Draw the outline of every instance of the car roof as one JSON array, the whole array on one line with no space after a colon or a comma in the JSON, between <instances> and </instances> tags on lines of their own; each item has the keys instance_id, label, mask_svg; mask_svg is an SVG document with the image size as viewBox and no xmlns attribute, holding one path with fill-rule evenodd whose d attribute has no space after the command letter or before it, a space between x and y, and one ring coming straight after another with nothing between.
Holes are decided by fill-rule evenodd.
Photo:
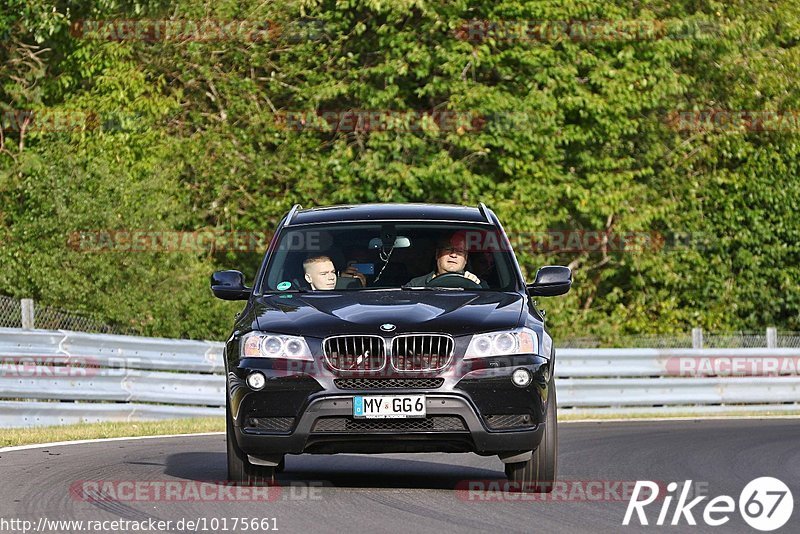
<instances>
[{"instance_id":1,"label":"car roof","mask_svg":"<svg viewBox=\"0 0 800 534\"><path fill-rule=\"evenodd\" d=\"M307 209L293 209L288 216L287 226L332 222L399 220L452 221L491 224L486 206L474 207L440 204L403 203L344 205Z\"/></svg>"}]
</instances>

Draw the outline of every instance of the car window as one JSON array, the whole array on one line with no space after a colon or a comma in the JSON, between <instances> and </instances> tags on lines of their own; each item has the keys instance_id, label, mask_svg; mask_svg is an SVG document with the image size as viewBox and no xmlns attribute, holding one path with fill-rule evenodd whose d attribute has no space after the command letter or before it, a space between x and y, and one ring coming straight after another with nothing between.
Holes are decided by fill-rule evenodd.
<instances>
[{"instance_id":1,"label":"car window","mask_svg":"<svg viewBox=\"0 0 800 534\"><path fill-rule=\"evenodd\" d=\"M515 290L517 282L514 259L507 243L493 227L486 225L470 225L447 223L374 222L370 223L344 223L308 225L283 229L268 259L262 286L263 291L307 291L335 289L345 291L386 288L441 286L446 289L491 290ZM329 276L331 270L335 271L335 279Z\"/></svg>"}]
</instances>

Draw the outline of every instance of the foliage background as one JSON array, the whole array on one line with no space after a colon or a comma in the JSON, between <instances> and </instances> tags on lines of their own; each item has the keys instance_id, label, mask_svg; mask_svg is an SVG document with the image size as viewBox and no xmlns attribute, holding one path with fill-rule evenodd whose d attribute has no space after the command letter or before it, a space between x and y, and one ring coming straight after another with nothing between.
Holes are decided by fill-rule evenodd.
<instances>
[{"instance_id":1,"label":"foliage background","mask_svg":"<svg viewBox=\"0 0 800 534\"><path fill-rule=\"evenodd\" d=\"M703 236L686 246L639 251L546 252L521 245L516 251L529 277L540 264L569 264L575 269L575 289L567 297L546 302L556 336L596 335L609 342L628 334L684 332L694 325L713 331L759 330L766 326L800 331L800 200L798 124L783 131L679 131L667 124L670 114L694 109L800 111L800 5L795 1L503 1L345 0L207 1L88 1L0 0L0 110L80 110L114 118L111 125L68 132L18 131L4 119L0 150L0 293L82 312L145 334L172 337L223 338L239 305L211 298L207 276L217 268L240 268L252 279L260 253L212 252L87 253L68 246L71 233L109 229L270 231L295 202L307 207L356 202L416 201L490 205L511 234L559 229ZM289 131L276 125L276 113L289 110L377 110L461 110L511 120L491 122L478 131L389 131L379 132ZM70 24L83 19L141 19L268 20L287 30L266 41L110 41L71 34ZM675 30L673 38L532 41L458 38L459 27L469 20L660 20Z\"/></svg>"}]
</instances>

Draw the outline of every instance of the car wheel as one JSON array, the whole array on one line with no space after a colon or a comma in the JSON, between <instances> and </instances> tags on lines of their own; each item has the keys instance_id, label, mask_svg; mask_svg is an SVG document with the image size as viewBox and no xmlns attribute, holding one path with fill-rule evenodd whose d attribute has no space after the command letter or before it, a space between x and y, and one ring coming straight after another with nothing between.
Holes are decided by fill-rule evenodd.
<instances>
[{"instance_id":1,"label":"car wheel","mask_svg":"<svg viewBox=\"0 0 800 534\"><path fill-rule=\"evenodd\" d=\"M272 467L260 466L250 463L245 453L238 446L234 432L233 422L229 407L226 401L226 430L227 454L228 480L248 485L269 485L274 484L276 468Z\"/></svg>"},{"instance_id":2,"label":"car wheel","mask_svg":"<svg viewBox=\"0 0 800 534\"><path fill-rule=\"evenodd\" d=\"M278 465L274 468L276 473L280 473L284 472L285 468L285 456L283 459L282 457Z\"/></svg>"},{"instance_id":3,"label":"car wheel","mask_svg":"<svg viewBox=\"0 0 800 534\"><path fill-rule=\"evenodd\" d=\"M549 388L544 435L539 446L533 453L531 459L526 462L510 463L505 465L506 477L521 491L525 492L550 493L553 489L557 474L557 451L558 445L557 424L556 389L554 381Z\"/></svg>"}]
</instances>

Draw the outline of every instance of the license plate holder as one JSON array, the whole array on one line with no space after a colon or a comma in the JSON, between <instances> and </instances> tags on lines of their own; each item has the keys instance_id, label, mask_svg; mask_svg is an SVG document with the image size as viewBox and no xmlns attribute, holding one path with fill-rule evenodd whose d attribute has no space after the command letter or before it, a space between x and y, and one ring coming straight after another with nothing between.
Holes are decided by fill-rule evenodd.
<instances>
[{"instance_id":1,"label":"license plate holder","mask_svg":"<svg viewBox=\"0 0 800 534\"><path fill-rule=\"evenodd\" d=\"M383 395L381 396L353 396L353 417L360 419L380 419L403 418L426 418L426 400L424 395Z\"/></svg>"}]
</instances>

